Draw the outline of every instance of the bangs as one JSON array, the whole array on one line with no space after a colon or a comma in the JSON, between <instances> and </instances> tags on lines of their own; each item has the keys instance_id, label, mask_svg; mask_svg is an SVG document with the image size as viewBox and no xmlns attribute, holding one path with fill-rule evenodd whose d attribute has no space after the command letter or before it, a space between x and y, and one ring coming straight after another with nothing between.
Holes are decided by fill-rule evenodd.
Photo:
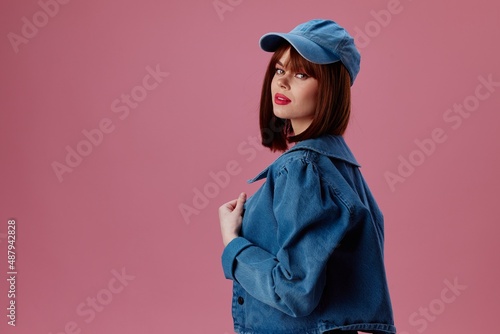
<instances>
[{"instance_id":1,"label":"bangs","mask_svg":"<svg viewBox=\"0 0 500 334\"><path fill-rule=\"evenodd\" d=\"M290 50L290 56L287 62L283 66L293 72L304 72L311 77L318 79L321 72L320 67L321 65L313 63L307 60L300 55L295 48L292 47L289 43L285 41L275 52L272 58L273 67L279 62L279 61L288 49Z\"/></svg>"}]
</instances>

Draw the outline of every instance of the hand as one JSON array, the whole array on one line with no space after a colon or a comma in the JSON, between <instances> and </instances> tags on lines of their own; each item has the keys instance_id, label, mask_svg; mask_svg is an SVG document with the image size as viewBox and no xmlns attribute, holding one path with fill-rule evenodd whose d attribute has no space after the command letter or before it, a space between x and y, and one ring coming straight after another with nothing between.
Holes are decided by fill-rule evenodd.
<instances>
[{"instance_id":1,"label":"hand","mask_svg":"<svg viewBox=\"0 0 500 334\"><path fill-rule=\"evenodd\" d=\"M241 193L238 198L228 202L222 205L219 209L219 215L221 231L224 246L228 246L226 245L235 238L238 237L241 229L242 222L243 206L246 200L246 193Z\"/></svg>"}]
</instances>

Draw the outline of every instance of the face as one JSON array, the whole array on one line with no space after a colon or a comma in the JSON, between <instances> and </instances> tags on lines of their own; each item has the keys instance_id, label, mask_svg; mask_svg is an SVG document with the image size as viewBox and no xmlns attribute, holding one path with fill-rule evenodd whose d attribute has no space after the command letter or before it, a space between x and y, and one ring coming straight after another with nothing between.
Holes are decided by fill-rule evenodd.
<instances>
[{"instance_id":1,"label":"face","mask_svg":"<svg viewBox=\"0 0 500 334\"><path fill-rule=\"evenodd\" d=\"M303 71L294 72L284 66L287 63L290 56L290 50L288 49L279 60L276 66L275 73L271 85L271 90L273 101L273 109L275 116L284 119L289 119L291 123L295 135L297 135L305 130L312 122L317 103L318 85L317 79L309 76Z\"/></svg>"}]
</instances>

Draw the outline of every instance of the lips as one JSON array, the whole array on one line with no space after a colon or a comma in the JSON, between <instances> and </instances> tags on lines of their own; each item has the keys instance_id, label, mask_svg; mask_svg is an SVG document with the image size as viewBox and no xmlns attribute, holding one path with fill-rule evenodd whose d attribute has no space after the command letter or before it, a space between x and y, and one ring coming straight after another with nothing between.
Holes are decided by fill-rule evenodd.
<instances>
[{"instance_id":1,"label":"lips","mask_svg":"<svg viewBox=\"0 0 500 334\"><path fill-rule=\"evenodd\" d=\"M275 104L282 105L286 105L290 103L292 101L285 96L285 95L278 93L276 94L275 95L274 100Z\"/></svg>"}]
</instances>

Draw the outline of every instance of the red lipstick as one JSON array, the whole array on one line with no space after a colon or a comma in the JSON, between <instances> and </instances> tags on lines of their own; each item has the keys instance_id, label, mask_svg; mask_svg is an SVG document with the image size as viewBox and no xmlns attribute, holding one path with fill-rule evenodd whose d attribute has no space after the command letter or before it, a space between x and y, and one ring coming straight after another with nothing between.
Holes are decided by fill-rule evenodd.
<instances>
[{"instance_id":1,"label":"red lipstick","mask_svg":"<svg viewBox=\"0 0 500 334\"><path fill-rule=\"evenodd\" d=\"M275 95L274 100L275 104L282 105L286 105L290 103L292 101L285 96L285 95L278 93L276 94Z\"/></svg>"}]
</instances>

